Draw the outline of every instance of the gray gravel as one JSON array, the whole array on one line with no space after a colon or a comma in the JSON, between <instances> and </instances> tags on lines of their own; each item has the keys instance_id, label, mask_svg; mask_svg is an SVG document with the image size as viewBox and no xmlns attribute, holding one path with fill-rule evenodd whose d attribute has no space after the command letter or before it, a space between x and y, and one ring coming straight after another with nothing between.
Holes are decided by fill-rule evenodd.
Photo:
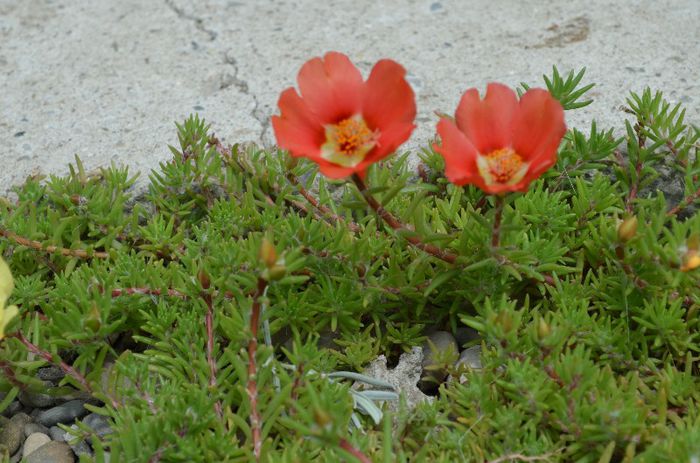
<instances>
[{"instance_id":1,"label":"gray gravel","mask_svg":"<svg viewBox=\"0 0 700 463\"><path fill-rule=\"evenodd\" d=\"M37 422L45 426L52 426L58 423L68 423L87 414L87 411L84 407L84 401L78 400L73 400L60 405L41 412L37 417Z\"/></svg>"}]
</instances>

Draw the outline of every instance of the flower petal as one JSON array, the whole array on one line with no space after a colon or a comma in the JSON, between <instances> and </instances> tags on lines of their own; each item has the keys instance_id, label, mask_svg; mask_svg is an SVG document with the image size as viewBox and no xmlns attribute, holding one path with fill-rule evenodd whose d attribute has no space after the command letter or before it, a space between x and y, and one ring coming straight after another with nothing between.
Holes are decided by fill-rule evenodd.
<instances>
[{"instance_id":1,"label":"flower petal","mask_svg":"<svg viewBox=\"0 0 700 463\"><path fill-rule=\"evenodd\" d=\"M434 146L435 151L439 153L445 160L445 174L449 181L457 185L463 185L468 183L475 184L485 190L485 184L484 180L480 175L476 163L477 152L474 146L451 120L447 119L441 119L437 126L437 131L443 144Z\"/></svg>"},{"instance_id":2,"label":"flower petal","mask_svg":"<svg viewBox=\"0 0 700 463\"><path fill-rule=\"evenodd\" d=\"M318 162L320 172L327 177L333 179L338 179L347 177L353 174L353 173L360 172L359 165L354 167L345 167L325 161L326 160L322 160Z\"/></svg>"},{"instance_id":3,"label":"flower petal","mask_svg":"<svg viewBox=\"0 0 700 463\"><path fill-rule=\"evenodd\" d=\"M513 148L527 161L531 161L535 164L547 165L549 163L553 164L556 160L557 149L566 130L564 119L564 112L560 103L547 91L543 89L530 89L522 96L517 113L513 121Z\"/></svg>"},{"instance_id":4,"label":"flower petal","mask_svg":"<svg viewBox=\"0 0 700 463\"><path fill-rule=\"evenodd\" d=\"M303 98L310 109L320 120L324 124L334 123L358 113L361 109L361 103L363 84L362 76L346 55L336 52L328 52L323 59L317 57L306 62L302 67L298 75L298 84Z\"/></svg>"},{"instance_id":5,"label":"flower petal","mask_svg":"<svg viewBox=\"0 0 700 463\"><path fill-rule=\"evenodd\" d=\"M405 142L410 136L415 127L414 123L398 123L380 132L379 139L376 148L370 152L361 164L370 164L380 160L395 152L399 146Z\"/></svg>"},{"instance_id":6,"label":"flower petal","mask_svg":"<svg viewBox=\"0 0 700 463\"><path fill-rule=\"evenodd\" d=\"M416 107L414 93L404 76L406 72L402 66L391 60L385 59L377 62L373 68L367 81L364 86L362 109L363 118L371 129L380 131L389 130L395 123L413 123L416 115Z\"/></svg>"},{"instance_id":7,"label":"flower petal","mask_svg":"<svg viewBox=\"0 0 700 463\"><path fill-rule=\"evenodd\" d=\"M293 155L298 156L306 155L311 156L317 155L324 138L323 128L316 117L309 109L293 88L289 88L280 95L278 103L281 115L277 116L272 116L271 121L278 145L282 148L290 151Z\"/></svg>"},{"instance_id":8,"label":"flower petal","mask_svg":"<svg viewBox=\"0 0 700 463\"><path fill-rule=\"evenodd\" d=\"M478 91L474 88L467 90L462 97L455 113L456 123L460 130L465 134L480 153L486 154L494 150L506 147L511 144L512 130L512 122L518 105L515 93L505 85L497 83L489 83L484 99L480 101Z\"/></svg>"}]
</instances>

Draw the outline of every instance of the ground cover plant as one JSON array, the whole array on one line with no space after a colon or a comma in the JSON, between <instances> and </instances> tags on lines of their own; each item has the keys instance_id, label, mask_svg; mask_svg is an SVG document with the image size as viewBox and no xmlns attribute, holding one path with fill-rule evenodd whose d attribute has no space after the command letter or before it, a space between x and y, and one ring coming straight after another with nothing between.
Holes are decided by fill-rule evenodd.
<instances>
[{"instance_id":1,"label":"ground cover plant","mask_svg":"<svg viewBox=\"0 0 700 463\"><path fill-rule=\"evenodd\" d=\"M387 60L379 62L365 82L343 55L331 54L306 64L299 75L300 94L289 88L280 97L280 114L271 120L282 150L221 143L197 115L178 125L173 157L151 173L146 192L137 191L127 166L114 165L88 173L77 158L67 177L31 178L0 205L0 286L0 411L6 411L25 393L85 398L85 409L108 418L111 432L98 433L78 419L70 435L90 445L79 461L117 462L504 461L696 461L700 456L698 308L700 304L699 129L686 121L683 107L669 103L660 92L631 93L620 113L620 128L564 128L565 112L587 110L585 72L545 76L546 90L490 85L483 100L475 89L465 92L454 117L441 114L436 141L412 156L398 148L414 128L415 104L401 67ZM426 400L413 406L387 381L361 373L382 354L393 368L415 352L433 358L421 373ZM460 353L425 341L435 329L455 334L466 329L476 333L461 348L481 346L478 366L457 362ZM321 71L351 89L343 93L314 79ZM61 373L51 386L39 378L49 365ZM522 131L506 129L505 115L524 124ZM16 450L0 449L5 460Z\"/></svg>"}]
</instances>

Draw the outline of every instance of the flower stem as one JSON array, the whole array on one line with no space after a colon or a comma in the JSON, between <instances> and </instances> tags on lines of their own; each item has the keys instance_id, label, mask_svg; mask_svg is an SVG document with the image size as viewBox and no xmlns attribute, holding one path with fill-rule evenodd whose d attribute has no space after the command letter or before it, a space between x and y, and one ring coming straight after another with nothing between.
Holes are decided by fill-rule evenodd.
<instances>
[{"instance_id":1,"label":"flower stem","mask_svg":"<svg viewBox=\"0 0 700 463\"><path fill-rule=\"evenodd\" d=\"M503 195L497 195L496 198L495 213L492 232L492 237L491 244L493 248L497 248L500 244L500 240L502 217L503 211L505 203L505 199Z\"/></svg>"},{"instance_id":2,"label":"flower stem","mask_svg":"<svg viewBox=\"0 0 700 463\"><path fill-rule=\"evenodd\" d=\"M90 251L79 249L70 249L52 245L45 246L43 243L20 236L13 232L3 228L0 228L0 237L4 237L20 245L39 251L45 252L50 254L57 253L67 257L75 257L83 259L96 258L105 259L109 259L109 253L100 251Z\"/></svg>"},{"instance_id":3,"label":"flower stem","mask_svg":"<svg viewBox=\"0 0 700 463\"><path fill-rule=\"evenodd\" d=\"M257 405L258 396L256 355L258 342L257 340L261 307L261 300L267 286L267 281L259 276L257 283L257 290L253 298L252 310L250 320L250 325L251 337L248 344L248 379L246 391L251 405L250 420L255 460L260 462L260 457L262 441L261 431L262 427L262 420Z\"/></svg>"},{"instance_id":4,"label":"flower stem","mask_svg":"<svg viewBox=\"0 0 700 463\"><path fill-rule=\"evenodd\" d=\"M353 446L345 439L341 437L339 444L340 447L355 457L359 461L362 463L371 463L371 460L359 450Z\"/></svg>"},{"instance_id":5,"label":"flower stem","mask_svg":"<svg viewBox=\"0 0 700 463\"><path fill-rule=\"evenodd\" d=\"M410 232L410 230L404 225L392 214L383 207L371 194L368 190L366 185L359 175L353 173L352 179L355 184L367 203L383 220L388 226L397 231L405 231ZM450 264L454 264L459 256L444 250L436 246L422 242L421 238L414 236L406 236L406 240L414 246Z\"/></svg>"}]
</instances>

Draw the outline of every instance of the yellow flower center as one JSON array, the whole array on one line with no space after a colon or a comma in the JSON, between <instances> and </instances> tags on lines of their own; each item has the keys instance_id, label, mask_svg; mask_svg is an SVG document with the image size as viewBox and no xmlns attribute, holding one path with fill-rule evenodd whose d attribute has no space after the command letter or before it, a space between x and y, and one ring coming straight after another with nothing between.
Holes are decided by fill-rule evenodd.
<instances>
[{"instance_id":1,"label":"yellow flower center","mask_svg":"<svg viewBox=\"0 0 700 463\"><path fill-rule=\"evenodd\" d=\"M353 167L363 160L366 155L376 146L378 138L378 134L370 130L366 123L360 115L357 115L344 119L335 124L330 124L325 126L326 141L321 147L321 154L322 158L339 165L346 167Z\"/></svg>"},{"instance_id":2,"label":"yellow flower center","mask_svg":"<svg viewBox=\"0 0 700 463\"><path fill-rule=\"evenodd\" d=\"M491 152L485 155L479 155L477 158L477 164L479 171L486 183L490 185L495 183L504 184L514 184L521 180L527 172L528 165L518 153L511 148L502 148Z\"/></svg>"}]
</instances>

